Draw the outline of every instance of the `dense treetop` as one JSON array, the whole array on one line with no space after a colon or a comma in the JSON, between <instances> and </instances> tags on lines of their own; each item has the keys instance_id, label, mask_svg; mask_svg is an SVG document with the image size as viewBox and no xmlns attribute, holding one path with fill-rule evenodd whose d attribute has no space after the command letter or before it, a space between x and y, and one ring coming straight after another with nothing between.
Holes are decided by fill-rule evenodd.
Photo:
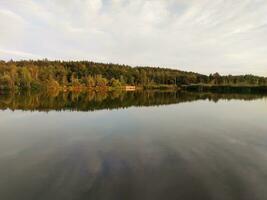
<instances>
[{"instance_id":1,"label":"dense treetop","mask_svg":"<svg viewBox=\"0 0 267 200\"><path fill-rule=\"evenodd\" d=\"M20 89L24 89L48 87L105 87L107 86L118 87L122 85L136 85L140 86L153 85L181 85L200 84L223 85L267 85L267 78L251 75L229 76L221 76L217 73L208 76L192 72L185 72L179 70L155 67L131 67L126 65L98 63L86 61L52 61L44 60L14 61L0 61L0 89L11 89L15 88Z\"/></svg>"}]
</instances>

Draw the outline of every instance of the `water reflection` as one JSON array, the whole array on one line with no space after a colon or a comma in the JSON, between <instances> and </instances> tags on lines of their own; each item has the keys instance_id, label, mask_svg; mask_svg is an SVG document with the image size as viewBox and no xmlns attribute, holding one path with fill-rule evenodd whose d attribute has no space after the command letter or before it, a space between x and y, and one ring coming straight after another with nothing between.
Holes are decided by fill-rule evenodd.
<instances>
[{"instance_id":1,"label":"water reflection","mask_svg":"<svg viewBox=\"0 0 267 200\"><path fill-rule=\"evenodd\" d=\"M248 94L227 94L205 93L197 93L166 91L148 91L126 92L122 91L104 92L82 92L78 93L72 92L65 92L53 91L40 93L28 92L12 93L0 95L0 109L23 110L37 110L41 111L60 110L66 110L89 111L105 109L110 109L125 108L133 106L153 106L173 104L201 100L209 100L215 102L222 100L230 100L234 99L241 100L253 100L266 97L264 95Z\"/></svg>"},{"instance_id":2,"label":"water reflection","mask_svg":"<svg viewBox=\"0 0 267 200\"><path fill-rule=\"evenodd\" d=\"M120 199L139 200L160 200L164 199L201 200L267 200L267 135L266 100L261 96L237 94L227 95L183 93L151 91L143 92L107 94L67 93L9 95L0 97L1 107L0 120L0 199L7 200L25 199L30 200L83 200L87 199L102 200L116 200ZM69 110L89 111L98 110L97 112L69 112ZM26 110L38 110L51 112L27 112ZM129 109L105 110L120 107ZM10 112L7 108L15 110Z\"/></svg>"}]
</instances>

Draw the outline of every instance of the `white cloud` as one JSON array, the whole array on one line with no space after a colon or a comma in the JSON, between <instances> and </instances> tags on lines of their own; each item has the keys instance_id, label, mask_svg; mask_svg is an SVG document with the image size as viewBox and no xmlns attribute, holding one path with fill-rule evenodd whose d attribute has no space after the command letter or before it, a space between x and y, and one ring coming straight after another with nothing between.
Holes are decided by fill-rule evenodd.
<instances>
[{"instance_id":1,"label":"white cloud","mask_svg":"<svg viewBox=\"0 0 267 200\"><path fill-rule=\"evenodd\" d=\"M20 16L9 10L1 9L0 10L0 14L2 17L6 17L17 21L24 22L23 18Z\"/></svg>"},{"instance_id":2,"label":"white cloud","mask_svg":"<svg viewBox=\"0 0 267 200\"><path fill-rule=\"evenodd\" d=\"M0 59L8 59L13 55L17 59L38 55L52 59L84 59L108 62L122 63L134 65L146 65L171 67L207 73L217 71L221 73L250 73L267 75L267 20L267 7L266 0L137 0L133 1L127 0L45 0L41 1L33 0L1 0L0 5L0 25L5 28L0 31L0 49ZM28 52L26 55L20 52Z\"/></svg>"},{"instance_id":3,"label":"white cloud","mask_svg":"<svg viewBox=\"0 0 267 200\"><path fill-rule=\"evenodd\" d=\"M40 59L43 57L34 54L20 51L12 50L0 49L0 54L7 59L17 59L15 58L20 59Z\"/></svg>"}]
</instances>

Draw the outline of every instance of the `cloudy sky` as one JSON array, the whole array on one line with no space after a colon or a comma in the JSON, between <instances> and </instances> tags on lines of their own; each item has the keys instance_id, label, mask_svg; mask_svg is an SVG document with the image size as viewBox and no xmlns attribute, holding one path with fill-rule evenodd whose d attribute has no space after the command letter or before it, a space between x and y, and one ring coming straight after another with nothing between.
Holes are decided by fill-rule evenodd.
<instances>
[{"instance_id":1,"label":"cloudy sky","mask_svg":"<svg viewBox=\"0 0 267 200\"><path fill-rule=\"evenodd\" d=\"M224 74L238 74L251 73L267 76L267 0L0 0L0 59L5 60L16 59L37 59L42 58L72 60L88 60L129 64L133 66L142 65L168 67L204 73L217 72Z\"/></svg>"}]
</instances>

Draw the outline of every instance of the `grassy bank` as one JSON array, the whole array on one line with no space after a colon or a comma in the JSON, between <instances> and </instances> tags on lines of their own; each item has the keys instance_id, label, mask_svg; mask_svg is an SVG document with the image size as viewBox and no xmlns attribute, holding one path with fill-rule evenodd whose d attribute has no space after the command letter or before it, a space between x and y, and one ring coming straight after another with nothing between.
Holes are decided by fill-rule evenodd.
<instances>
[{"instance_id":1,"label":"grassy bank","mask_svg":"<svg viewBox=\"0 0 267 200\"><path fill-rule=\"evenodd\" d=\"M267 85L254 86L248 85L209 85L199 84L195 84L193 85L183 85L182 88L183 90L195 92L209 92L226 93L267 93Z\"/></svg>"},{"instance_id":2,"label":"grassy bank","mask_svg":"<svg viewBox=\"0 0 267 200\"><path fill-rule=\"evenodd\" d=\"M80 84L75 86L71 85L59 86L61 85L54 85L38 87L22 88L0 88L0 95L5 93L9 93L11 91L18 91L16 92L25 91L37 91L41 92L44 91L77 92L84 92L88 91L88 92L92 91L99 92L116 91L118 90L123 91L147 90L151 90L174 91L178 91L201 92L224 93L245 93L250 94L248 93L261 94L267 94L267 85L256 86L248 85L218 85L202 84L180 85L182 86L174 85L164 85L166 84L154 85L150 84L150 85L124 86L115 86L117 87L111 86L88 86ZM127 87L135 88L128 90Z\"/></svg>"},{"instance_id":3,"label":"grassy bank","mask_svg":"<svg viewBox=\"0 0 267 200\"><path fill-rule=\"evenodd\" d=\"M113 91L120 90L125 91L146 90L168 90L175 91L180 89L181 88L175 85L163 85L165 84L157 85L134 85L128 86L130 85L116 86L88 86L80 84L75 86L71 85L59 86L61 85L50 85L37 87L21 88L16 87L14 88L0 88L0 94L2 93L6 93L10 91L37 91L41 92L42 91L52 91L73 92L77 92L94 91L98 92L105 91Z\"/></svg>"},{"instance_id":4,"label":"grassy bank","mask_svg":"<svg viewBox=\"0 0 267 200\"><path fill-rule=\"evenodd\" d=\"M154 90L152 89L163 90L176 90L180 88L176 85L172 85L160 84L158 85L146 85L142 86L144 88L142 89Z\"/></svg>"}]
</instances>

